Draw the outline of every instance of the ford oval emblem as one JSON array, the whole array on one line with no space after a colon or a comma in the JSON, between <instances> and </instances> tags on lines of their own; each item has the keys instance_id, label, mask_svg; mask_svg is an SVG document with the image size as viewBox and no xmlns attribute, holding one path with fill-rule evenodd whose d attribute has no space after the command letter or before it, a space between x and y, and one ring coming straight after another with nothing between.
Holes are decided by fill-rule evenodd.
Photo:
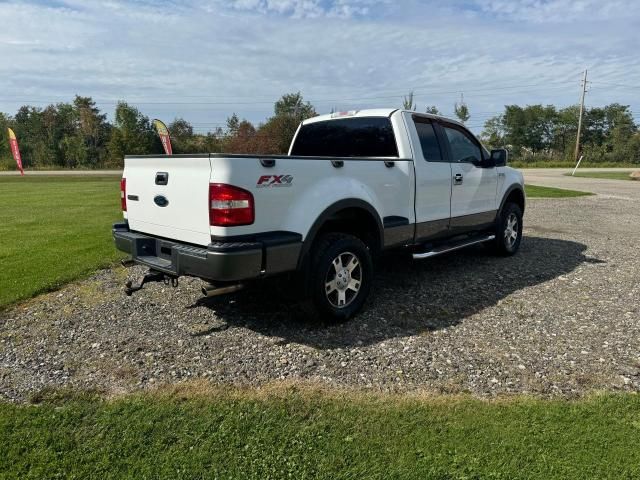
<instances>
[{"instance_id":1,"label":"ford oval emblem","mask_svg":"<svg viewBox=\"0 0 640 480\"><path fill-rule=\"evenodd\" d=\"M154 197L154 203L160 207L164 207L168 206L169 202L167 198L162 195L158 195Z\"/></svg>"}]
</instances>

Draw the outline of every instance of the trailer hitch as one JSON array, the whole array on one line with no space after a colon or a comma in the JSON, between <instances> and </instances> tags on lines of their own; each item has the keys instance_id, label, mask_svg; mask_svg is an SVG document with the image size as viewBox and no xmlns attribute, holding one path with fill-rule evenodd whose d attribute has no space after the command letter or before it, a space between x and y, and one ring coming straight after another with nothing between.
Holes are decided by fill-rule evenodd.
<instances>
[{"instance_id":1,"label":"trailer hitch","mask_svg":"<svg viewBox=\"0 0 640 480\"><path fill-rule=\"evenodd\" d=\"M131 296L135 292L142 289L146 283L158 282L162 282L166 285L170 285L174 288L178 288L179 282L178 277L168 275L164 273L155 271L150 269L143 277L138 286L134 286L131 280L127 281L125 285L125 292L127 296Z\"/></svg>"}]
</instances>

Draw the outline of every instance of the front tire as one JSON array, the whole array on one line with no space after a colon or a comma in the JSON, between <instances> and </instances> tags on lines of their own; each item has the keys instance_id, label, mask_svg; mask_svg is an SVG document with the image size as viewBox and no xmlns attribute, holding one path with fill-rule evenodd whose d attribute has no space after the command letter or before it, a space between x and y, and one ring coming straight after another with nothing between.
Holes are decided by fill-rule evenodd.
<instances>
[{"instance_id":1,"label":"front tire","mask_svg":"<svg viewBox=\"0 0 640 480\"><path fill-rule=\"evenodd\" d=\"M518 252L522 238L523 224L523 215L520 206L515 203L507 203L503 208L497 222L495 243L494 244L496 253L503 256L510 256Z\"/></svg>"},{"instance_id":2,"label":"front tire","mask_svg":"<svg viewBox=\"0 0 640 480\"><path fill-rule=\"evenodd\" d=\"M312 253L312 263L310 273L311 298L316 309L324 316L336 321L345 321L359 312L362 308L370 292L373 278L373 263L370 250L361 240L354 236L340 233L329 233L320 238Z\"/></svg>"}]
</instances>

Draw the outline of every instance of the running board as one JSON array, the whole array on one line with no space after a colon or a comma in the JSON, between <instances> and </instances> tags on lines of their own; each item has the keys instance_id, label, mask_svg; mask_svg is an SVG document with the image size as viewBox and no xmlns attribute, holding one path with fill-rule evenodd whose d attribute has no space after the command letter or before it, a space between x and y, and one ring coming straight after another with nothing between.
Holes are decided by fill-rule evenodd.
<instances>
[{"instance_id":1,"label":"running board","mask_svg":"<svg viewBox=\"0 0 640 480\"><path fill-rule=\"evenodd\" d=\"M477 244L493 240L495 239L495 235L491 234L492 235L485 235L481 237L476 237L472 239L467 239L451 244L446 244L429 251L420 253L414 253L412 258L417 260L429 258Z\"/></svg>"}]
</instances>

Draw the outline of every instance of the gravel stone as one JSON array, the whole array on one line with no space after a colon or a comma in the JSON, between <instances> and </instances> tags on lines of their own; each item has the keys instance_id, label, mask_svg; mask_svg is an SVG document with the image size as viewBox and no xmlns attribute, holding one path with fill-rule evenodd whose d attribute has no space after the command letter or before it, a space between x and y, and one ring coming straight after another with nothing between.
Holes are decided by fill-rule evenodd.
<instances>
[{"instance_id":1,"label":"gravel stone","mask_svg":"<svg viewBox=\"0 0 640 480\"><path fill-rule=\"evenodd\" d=\"M336 325L323 324L285 293L291 285L286 278L273 279L227 297L201 299L201 280L182 278L177 289L157 282L128 298L122 289L127 278L137 279L145 272L142 267L105 269L86 279L0 312L0 398L22 402L48 387L72 387L116 394L202 378L212 383L257 386L282 380L378 391L451 393L468 392L481 397L520 393L548 396L574 397L595 391L640 391L640 264L637 240L640 236L640 187L637 183L594 180L598 196L563 199L530 199L525 214L525 234L519 255L508 258L493 257L482 246L415 263L407 255L395 254L381 260L371 298L362 313L351 321ZM550 183L572 189L563 179L554 178Z\"/></svg>"}]
</instances>

